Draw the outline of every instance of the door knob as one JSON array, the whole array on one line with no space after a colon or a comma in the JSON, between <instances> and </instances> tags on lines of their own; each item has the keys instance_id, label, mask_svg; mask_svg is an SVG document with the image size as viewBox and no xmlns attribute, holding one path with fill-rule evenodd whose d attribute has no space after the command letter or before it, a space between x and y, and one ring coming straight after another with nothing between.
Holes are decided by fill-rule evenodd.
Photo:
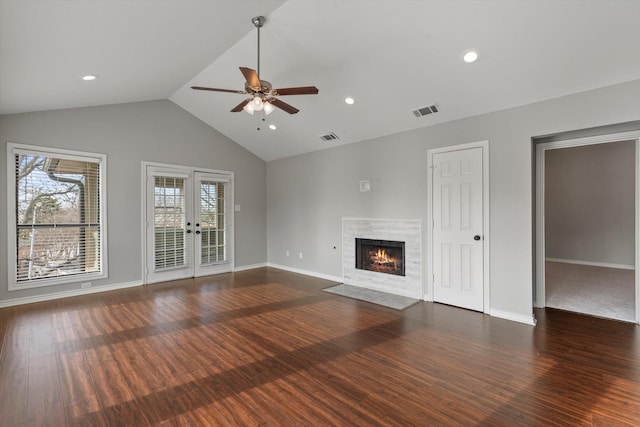
<instances>
[{"instance_id":1,"label":"door knob","mask_svg":"<svg viewBox=\"0 0 640 427\"><path fill-rule=\"evenodd\" d=\"M198 230L194 233L198 234L202 233Z\"/></svg>"},{"instance_id":2,"label":"door knob","mask_svg":"<svg viewBox=\"0 0 640 427\"><path fill-rule=\"evenodd\" d=\"M476 241L477 241L481 240L481 236L480 235L476 235L472 238Z\"/></svg>"},{"instance_id":3,"label":"door knob","mask_svg":"<svg viewBox=\"0 0 640 427\"><path fill-rule=\"evenodd\" d=\"M187 229L186 232L188 233L192 233L192 230L191 229Z\"/></svg>"}]
</instances>

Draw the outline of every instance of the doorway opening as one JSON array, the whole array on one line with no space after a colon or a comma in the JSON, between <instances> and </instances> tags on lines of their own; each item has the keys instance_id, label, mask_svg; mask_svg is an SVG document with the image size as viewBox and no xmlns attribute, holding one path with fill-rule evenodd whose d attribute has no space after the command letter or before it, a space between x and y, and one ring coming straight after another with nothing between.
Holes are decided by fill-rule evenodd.
<instances>
[{"instance_id":1,"label":"doorway opening","mask_svg":"<svg viewBox=\"0 0 640 427\"><path fill-rule=\"evenodd\" d=\"M534 305L539 308L548 307L629 322L638 322L638 192L638 148L640 132L629 132L601 136L540 143L536 145L536 273Z\"/></svg>"}]
</instances>

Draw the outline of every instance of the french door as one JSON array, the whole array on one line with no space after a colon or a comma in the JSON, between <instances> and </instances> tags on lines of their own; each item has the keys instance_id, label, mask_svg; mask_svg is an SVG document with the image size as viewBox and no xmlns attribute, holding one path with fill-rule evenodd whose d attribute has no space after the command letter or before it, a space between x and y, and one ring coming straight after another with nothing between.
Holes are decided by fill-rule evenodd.
<instances>
[{"instance_id":1,"label":"french door","mask_svg":"<svg viewBox=\"0 0 640 427\"><path fill-rule=\"evenodd\" d=\"M176 167L145 165L145 256L146 283L151 283L233 271L232 246L232 185L231 174L206 172Z\"/></svg>"}]
</instances>

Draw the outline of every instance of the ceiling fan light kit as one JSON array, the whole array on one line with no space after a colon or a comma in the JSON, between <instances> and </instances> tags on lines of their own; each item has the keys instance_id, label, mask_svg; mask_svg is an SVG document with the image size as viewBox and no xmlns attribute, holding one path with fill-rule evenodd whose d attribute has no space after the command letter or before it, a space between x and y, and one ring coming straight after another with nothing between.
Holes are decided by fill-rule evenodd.
<instances>
[{"instance_id":1,"label":"ceiling fan light kit","mask_svg":"<svg viewBox=\"0 0 640 427\"><path fill-rule=\"evenodd\" d=\"M260 80L260 28L265 24L265 18L262 16L252 17L251 21L257 29L257 71L246 67L240 67L241 72L245 78L245 87L244 91L238 90L222 89L199 86L190 87L195 90L199 90L219 92L236 93L250 96L231 110L231 112L238 112L243 110L252 116L257 111L264 111L265 115L269 115L274 111L276 107L290 114L295 114L300 110L280 100L277 96L296 95L313 95L318 93L318 89L314 86L309 86L273 89L271 83L265 80Z\"/></svg>"}]
</instances>

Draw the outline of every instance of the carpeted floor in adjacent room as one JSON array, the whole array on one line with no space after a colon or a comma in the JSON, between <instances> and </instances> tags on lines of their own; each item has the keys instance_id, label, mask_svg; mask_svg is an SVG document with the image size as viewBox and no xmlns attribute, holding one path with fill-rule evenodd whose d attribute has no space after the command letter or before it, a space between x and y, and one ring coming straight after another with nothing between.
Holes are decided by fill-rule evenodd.
<instances>
[{"instance_id":1,"label":"carpeted floor in adjacent room","mask_svg":"<svg viewBox=\"0 0 640 427\"><path fill-rule=\"evenodd\" d=\"M547 261L545 278L546 284L546 306L559 309L602 317L633 322L635 321L634 270L599 267Z\"/></svg>"}]
</instances>

